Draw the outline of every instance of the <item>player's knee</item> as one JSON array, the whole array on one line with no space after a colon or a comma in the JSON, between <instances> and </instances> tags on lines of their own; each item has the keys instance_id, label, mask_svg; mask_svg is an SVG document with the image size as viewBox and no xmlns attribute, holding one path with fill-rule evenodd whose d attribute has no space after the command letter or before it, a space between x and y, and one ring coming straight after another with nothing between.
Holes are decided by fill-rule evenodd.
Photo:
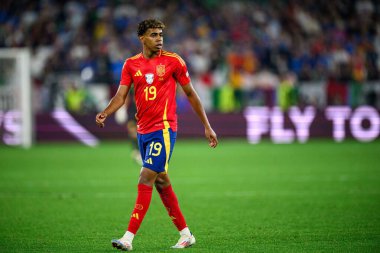
<instances>
[{"instance_id":1,"label":"player's knee","mask_svg":"<svg viewBox=\"0 0 380 253\"><path fill-rule=\"evenodd\" d=\"M155 186L158 192L159 192L164 188L162 180L158 179L156 179L155 184Z\"/></svg>"},{"instance_id":2,"label":"player's knee","mask_svg":"<svg viewBox=\"0 0 380 253\"><path fill-rule=\"evenodd\" d=\"M157 177L157 173L151 170L144 168L143 168L140 173L139 181L138 183L140 184L144 184L149 186L153 186L154 183Z\"/></svg>"},{"instance_id":3,"label":"player's knee","mask_svg":"<svg viewBox=\"0 0 380 253\"><path fill-rule=\"evenodd\" d=\"M146 185L151 186L153 185L152 181L147 179L143 177L140 177L138 183L138 184L142 184Z\"/></svg>"},{"instance_id":4,"label":"player's knee","mask_svg":"<svg viewBox=\"0 0 380 253\"><path fill-rule=\"evenodd\" d=\"M169 186L170 184L171 183L159 177L158 176L155 182L155 186L158 192L159 192L163 191L161 190Z\"/></svg>"}]
</instances>

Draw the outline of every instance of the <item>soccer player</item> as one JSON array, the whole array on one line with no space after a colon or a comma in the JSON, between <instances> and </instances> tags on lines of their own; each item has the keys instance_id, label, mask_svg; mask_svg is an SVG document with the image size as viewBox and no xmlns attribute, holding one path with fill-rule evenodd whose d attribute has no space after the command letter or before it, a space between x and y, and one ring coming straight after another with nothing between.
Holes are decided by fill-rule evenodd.
<instances>
[{"instance_id":1,"label":"soccer player","mask_svg":"<svg viewBox=\"0 0 380 253\"><path fill-rule=\"evenodd\" d=\"M143 162L138 183L137 197L127 230L122 238L112 241L113 247L127 251L132 250L132 241L140 226L149 207L151 199L153 184L157 190L161 199L180 235L178 242L171 248L185 248L195 244L195 238L190 231L179 206L177 198L173 190L168 174L168 164L175 144L177 127L176 102L175 98L177 83L184 91L192 107L205 128L205 135L208 140L210 147L214 148L218 145L217 135L211 127L198 95L192 85L186 65L182 58L176 54L163 50L163 30L165 26L161 21L154 19L143 20L139 25L137 33L142 45L143 52L126 60L122 70L121 81L117 92L103 112L96 115L96 122L99 127L104 127L105 121L108 116L118 110L123 105L132 84L134 88L137 111L136 117L137 121L138 143Z\"/></svg>"}]
</instances>

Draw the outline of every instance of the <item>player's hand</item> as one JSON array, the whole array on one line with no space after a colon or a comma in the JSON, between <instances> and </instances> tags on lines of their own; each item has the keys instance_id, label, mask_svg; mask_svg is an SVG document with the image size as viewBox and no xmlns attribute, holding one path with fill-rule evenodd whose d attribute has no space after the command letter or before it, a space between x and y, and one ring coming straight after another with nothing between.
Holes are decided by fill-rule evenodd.
<instances>
[{"instance_id":1,"label":"player's hand","mask_svg":"<svg viewBox=\"0 0 380 253\"><path fill-rule=\"evenodd\" d=\"M100 128L101 126L101 128L105 126L104 120L105 121L108 115L104 112L100 112L102 113L98 113L96 116L96 123Z\"/></svg>"},{"instance_id":2,"label":"player's hand","mask_svg":"<svg viewBox=\"0 0 380 253\"><path fill-rule=\"evenodd\" d=\"M218 145L218 141L217 136L213 129L211 128L206 128L205 131L205 135L209 142L209 146L213 148L214 148Z\"/></svg>"}]
</instances>

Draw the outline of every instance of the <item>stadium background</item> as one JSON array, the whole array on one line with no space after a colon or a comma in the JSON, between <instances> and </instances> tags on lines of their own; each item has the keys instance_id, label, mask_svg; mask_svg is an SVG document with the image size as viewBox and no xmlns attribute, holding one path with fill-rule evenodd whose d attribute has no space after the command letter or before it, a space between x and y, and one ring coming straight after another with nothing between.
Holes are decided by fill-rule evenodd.
<instances>
[{"instance_id":1,"label":"stadium background","mask_svg":"<svg viewBox=\"0 0 380 253\"><path fill-rule=\"evenodd\" d=\"M339 1L334 2L292 1L123 1L4 1L0 17L2 29L0 36L0 46L4 48L31 48L31 71L33 87L32 105L35 116L35 137L36 141L59 140L60 133L65 132L63 139L78 139L57 121L52 112L63 109L68 111L83 125L91 125L85 115L92 115L105 107L117 88L119 82L121 69L125 59L140 52L140 46L135 27L142 18L155 17L163 20L168 26L165 36L165 49L179 53L186 61L194 84L208 112L222 115L224 120L216 120L215 127L225 137L246 137L247 126L238 131L223 122L236 122L237 127L247 125L243 113L247 106L279 107L284 113L286 128L294 128L287 118L287 110L292 106L303 108L311 106L322 112L317 117L314 128L327 130L310 134L316 137L333 137L331 118L322 117L327 106L343 106L354 109L366 105L376 110L380 109L380 57L379 4L374 1ZM90 130L96 137L116 139L126 138L125 127L126 113L121 111L116 119L105 131ZM198 134L185 126L195 125L189 105L180 90L178 96L178 112L186 121L180 134L185 137L192 137ZM376 125L373 140L379 135L379 114L375 112L375 122L361 121L364 131L372 125ZM346 135L351 136L349 125L350 116L346 116Z\"/></svg>"},{"instance_id":2,"label":"stadium background","mask_svg":"<svg viewBox=\"0 0 380 253\"><path fill-rule=\"evenodd\" d=\"M5 252L110 252L109 239L119 236L125 227L135 195L135 185L139 168L129 157L130 148L125 123L127 113L122 111L116 118L111 118L105 130L98 130L93 123L96 112L102 110L116 90L124 60L140 52L140 46L136 33L136 25L143 19L153 17L163 20L167 26L165 33L165 49L179 53L187 63L193 82L220 137L220 146L211 153L202 137L202 130L180 90L178 96L178 110L180 121L179 139L171 166L171 175L187 217L199 241L191 251L206 252L340 252L378 252L380 248L380 205L379 134L371 137L369 143L360 143L352 133L354 112L369 108L374 120L366 118L360 123L364 132L372 127L379 130L380 88L380 3L371 0L295 1L160 1L22 1L3 1L0 5L0 48L29 48L31 53L32 104L35 115L35 144L29 151L0 145L0 251ZM296 130L288 113L291 108L316 108L316 118L310 129L311 140L304 144L293 143L294 138L285 145L276 145L266 139L257 145L248 144L246 108L266 108L270 113L276 107L284 118L284 129ZM135 246L138 252L164 252L177 238L156 195ZM343 108L349 110L343 128L347 138L334 138L332 119L326 118L328 108ZM77 141L88 133L74 134L61 125L62 120L77 123L101 142L92 150ZM7 133L2 120L0 135ZM269 137L269 129L263 135Z\"/></svg>"}]
</instances>

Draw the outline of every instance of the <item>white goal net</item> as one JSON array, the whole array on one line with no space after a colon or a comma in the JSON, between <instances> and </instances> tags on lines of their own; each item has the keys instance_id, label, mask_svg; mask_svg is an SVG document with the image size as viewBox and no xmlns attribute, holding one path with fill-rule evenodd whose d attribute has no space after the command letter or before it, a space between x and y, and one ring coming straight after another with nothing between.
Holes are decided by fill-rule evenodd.
<instances>
[{"instance_id":1,"label":"white goal net","mask_svg":"<svg viewBox=\"0 0 380 253\"><path fill-rule=\"evenodd\" d=\"M30 62L30 54L28 49L0 49L0 139L1 137L0 143L28 148L32 145L33 139L33 115L31 101L31 85Z\"/></svg>"}]
</instances>

